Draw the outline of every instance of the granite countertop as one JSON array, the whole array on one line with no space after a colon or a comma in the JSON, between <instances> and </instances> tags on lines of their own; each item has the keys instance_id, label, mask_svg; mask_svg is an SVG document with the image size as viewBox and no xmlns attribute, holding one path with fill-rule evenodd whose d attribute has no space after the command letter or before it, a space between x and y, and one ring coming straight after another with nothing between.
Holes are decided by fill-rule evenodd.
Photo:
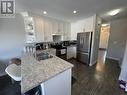
<instances>
[{"instance_id":1,"label":"granite countertop","mask_svg":"<svg viewBox=\"0 0 127 95\"><path fill-rule=\"evenodd\" d=\"M21 92L24 93L39 85L44 82L57 75L63 72L68 69L72 68L74 66L68 62L61 59L53 55L53 58L48 59L39 61L37 61L34 57L32 53L25 53L27 54L23 54L22 57L21 74L22 72L21 88Z\"/></svg>"}]
</instances>

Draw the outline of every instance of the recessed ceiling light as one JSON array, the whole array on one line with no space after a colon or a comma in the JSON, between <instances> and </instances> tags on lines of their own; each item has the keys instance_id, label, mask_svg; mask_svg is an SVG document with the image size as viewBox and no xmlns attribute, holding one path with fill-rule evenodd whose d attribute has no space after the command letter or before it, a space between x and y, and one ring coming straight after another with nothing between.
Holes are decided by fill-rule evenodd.
<instances>
[{"instance_id":1,"label":"recessed ceiling light","mask_svg":"<svg viewBox=\"0 0 127 95\"><path fill-rule=\"evenodd\" d=\"M105 27L109 25L110 24L102 24L101 26Z\"/></svg>"},{"instance_id":2,"label":"recessed ceiling light","mask_svg":"<svg viewBox=\"0 0 127 95\"><path fill-rule=\"evenodd\" d=\"M47 14L47 11L43 11L43 14Z\"/></svg>"},{"instance_id":3,"label":"recessed ceiling light","mask_svg":"<svg viewBox=\"0 0 127 95\"><path fill-rule=\"evenodd\" d=\"M75 10L72 12L75 14L78 12Z\"/></svg>"},{"instance_id":4,"label":"recessed ceiling light","mask_svg":"<svg viewBox=\"0 0 127 95\"><path fill-rule=\"evenodd\" d=\"M108 11L108 15L113 16L117 14L122 10L120 9L115 9L117 10L113 10L109 12Z\"/></svg>"}]
</instances>

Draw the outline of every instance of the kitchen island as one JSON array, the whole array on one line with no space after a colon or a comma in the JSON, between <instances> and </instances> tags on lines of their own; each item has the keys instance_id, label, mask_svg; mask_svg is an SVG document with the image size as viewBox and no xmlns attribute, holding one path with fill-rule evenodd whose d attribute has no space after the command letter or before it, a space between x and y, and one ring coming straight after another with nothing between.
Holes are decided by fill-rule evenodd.
<instances>
[{"instance_id":1,"label":"kitchen island","mask_svg":"<svg viewBox=\"0 0 127 95\"><path fill-rule=\"evenodd\" d=\"M68 62L65 61L59 58L54 55L52 55L53 57L51 58L39 61L33 56L33 53L24 53L22 57L22 64L21 71L22 75L21 86L21 92L24 93L38 86L39 85L41 85L42 89L42 95L71 95L71 68L74 66Z\"/></svg>"}]
</instances>

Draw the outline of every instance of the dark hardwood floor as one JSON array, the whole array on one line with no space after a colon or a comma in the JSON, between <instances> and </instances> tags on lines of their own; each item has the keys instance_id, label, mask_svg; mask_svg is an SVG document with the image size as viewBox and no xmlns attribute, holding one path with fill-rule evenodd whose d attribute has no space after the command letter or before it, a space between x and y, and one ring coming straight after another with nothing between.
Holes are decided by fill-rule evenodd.
<instances>
[{"instance_id":1,"label":"dark hardwood floor","mask_svg":"<svg viewBox=\"0 0 127 95\"><path fill-rule=\"evenodd\" d=\"M20 91L21 88L18 82L17 84L16 82L13 84L12 85L11 80L9 76L7 75L0 77L0 95L21 95L21 89Z\"/></svg>"},{"instance_id":2,"label":"dark hardwood floor","mask_svg":"<svg viewBox=\"0 0 127 95\"><path fill-rule=\"evenodd\" d=\"M104 53L101 49L101 51L99 51L98 63L95 65L91 67L88 66L79 62L78 62L74 59L66 60L68 61L73 64L74 64L74 68L72 69L73 73L72 74L73 76L72 81L73 79L72 86L72 95L127 95L125 92L119 89L118 78L120 73L120 69L117 61L112 60L108 59L105 61L104 59L105 55L105 51ZM17 84L11 84L11 82L10 77L6 75L7 76L0 77L0 95L21 95L20 89L20 85L16 83Z\"/></svg>"},{"instance_id":3,"label":"dark hardwood floor","mask_svg":"<svg viewBox=\"0 0 127 95\"><path fill-rule=\"evenodd\" d=\"M91 67L88 66L79 62L78 62L74 59L67 60L71 63L74 64L73 72L73 76L76 80L77 81L73 84L72 89L72 95L126 95L125 92L119 89L118 78L120 73L120 69L117 61L112 60L108 59L105 62L104 59L105 53L103 51L99 51L99 55L98 62L97 64Z\"/></svg>"}]
</instances>

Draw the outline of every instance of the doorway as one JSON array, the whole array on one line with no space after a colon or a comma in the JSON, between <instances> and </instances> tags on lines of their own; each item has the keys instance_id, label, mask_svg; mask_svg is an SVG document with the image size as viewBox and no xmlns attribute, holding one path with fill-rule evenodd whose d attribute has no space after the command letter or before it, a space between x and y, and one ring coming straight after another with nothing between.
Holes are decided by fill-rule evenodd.
<instances>
[{"instance_id":1,"label":"doorway","mask_svg":"<svg viewBox=\"0 0 127 95\"><path fill-rule=\"evenodd\" d=\"M109 37L110 33L110 24L102 24L100 34L100 38L99 49L102 50L107 50L108 46Z\"/></svg>"},{"instance_id":2,"label":"doorway","mask_svg":"<svg viewBox=\"0 0 127 95\"><path fill-rule=\"evenodd\" d=\"M110 34L110 24L102 24L101 26L100 37L99 48L99 52L103 52L104 53L103 60L107 59L106 58L107 51L108 47L108 43Z\"/></svg>"}]
</instances>

